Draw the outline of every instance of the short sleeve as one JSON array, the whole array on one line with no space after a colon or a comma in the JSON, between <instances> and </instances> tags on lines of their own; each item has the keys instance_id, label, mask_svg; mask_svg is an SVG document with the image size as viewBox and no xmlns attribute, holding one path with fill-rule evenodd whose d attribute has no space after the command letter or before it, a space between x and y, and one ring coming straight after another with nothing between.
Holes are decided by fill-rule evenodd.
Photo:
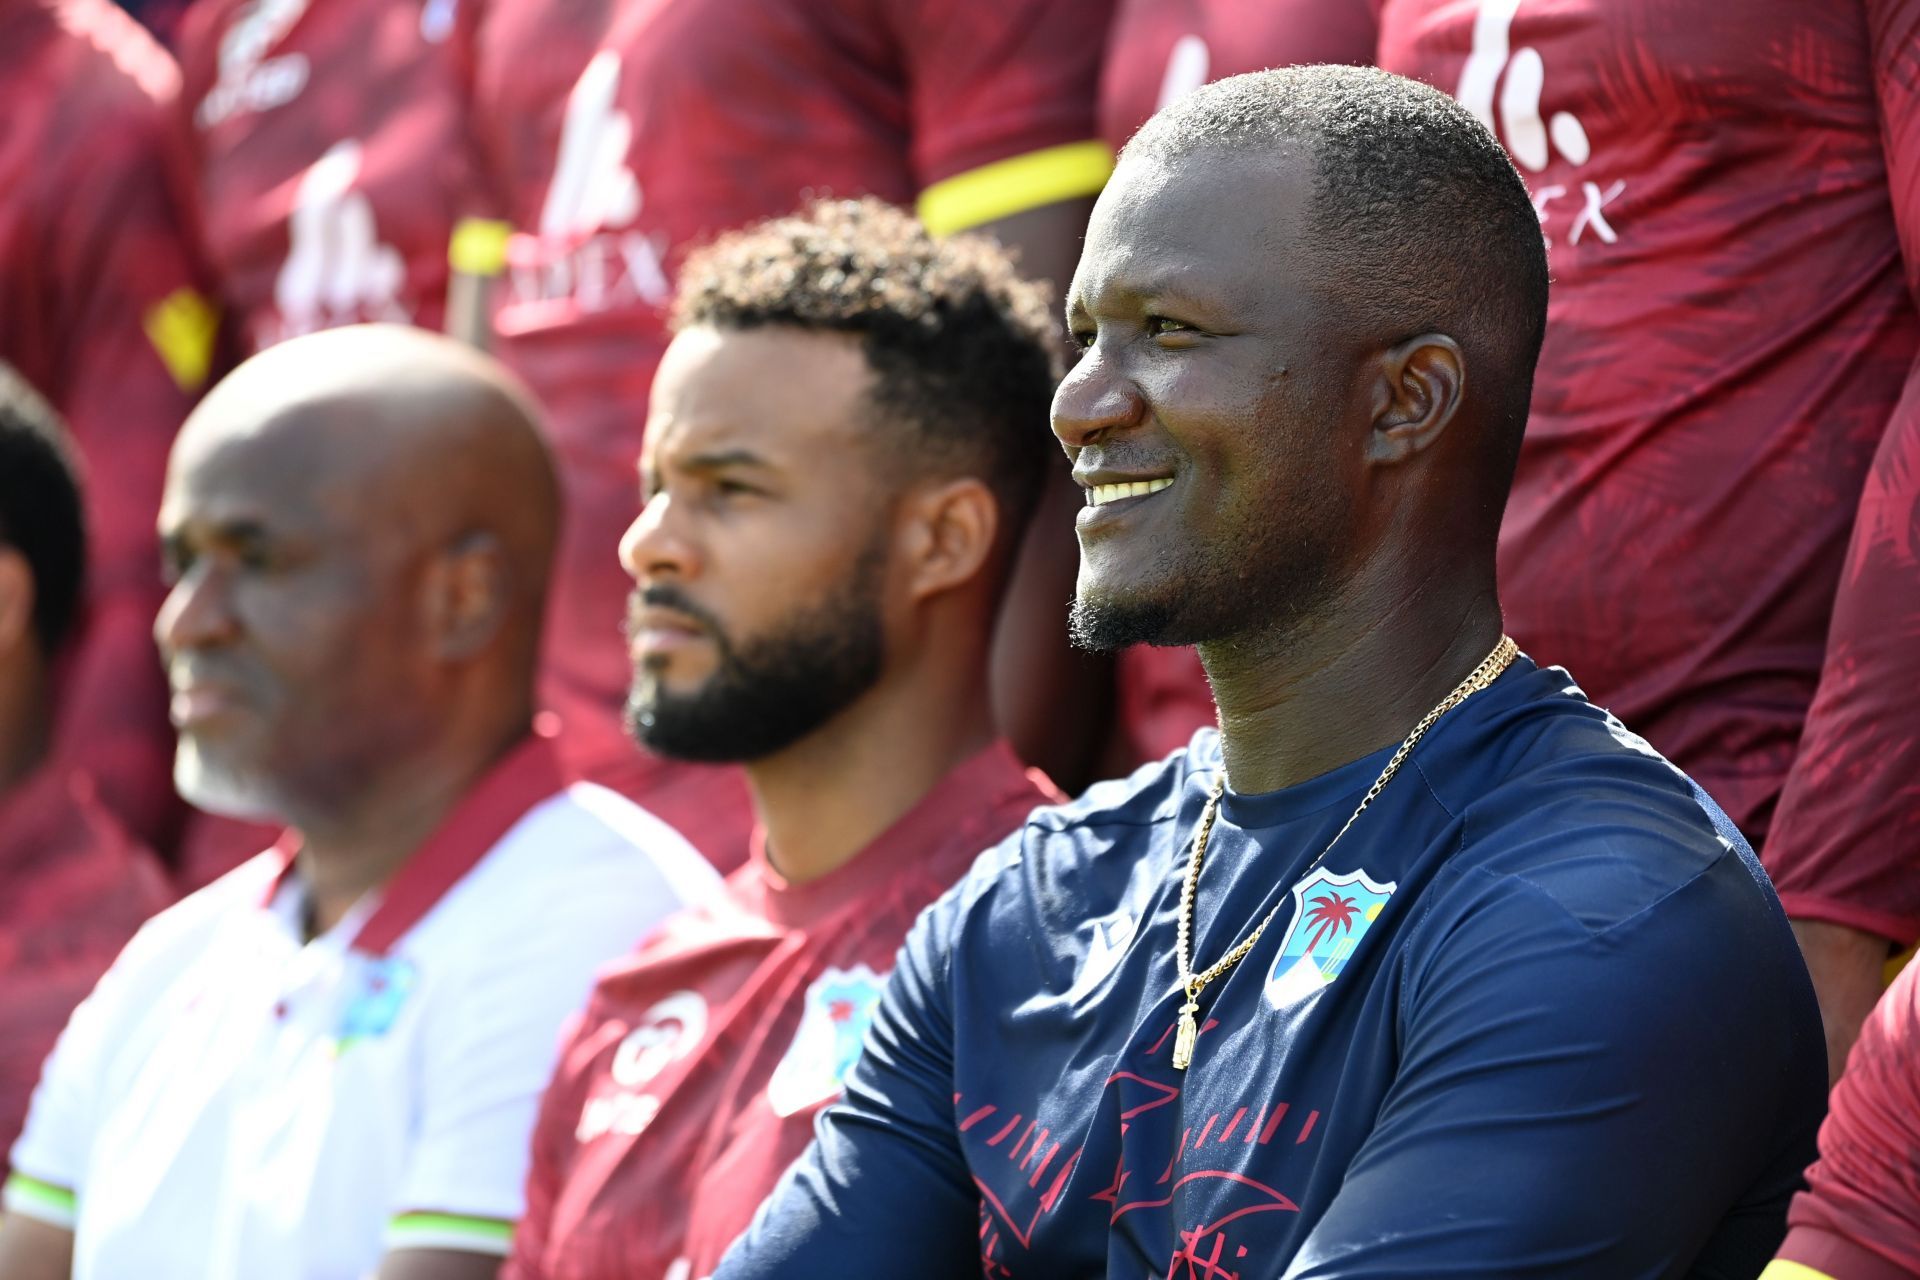
<instances>
[{"instance_id":1,"label":"short sleeve","mask_svg":"<svg viewBox=\"0 0 1920 1280\"><path fill-rule=\"evenodd\" d=\"M617 858L602 858L579 874L559 872L517 903L513 930L499 930L472 951L457 986L437 1000L423 1029L419 1131L392 1210L387 1247L453 1249L506 1255L523 1208L531 1141L540 1101L554 1070L563 1026L585 1003L599 968L630 949L640 937L686 900L652 866L640 874ZM647 854L631 847L626 851L634 864L644 864Z\"/></svg>"},{"instance_id":2,"label":"short sleeve","mask_svg":"<svg viewBox=\"0 0 1920 1280\"><path fill-rule=\"evenodd\" d=\"M1820 1132L1820 1158L1808 1171L1808 1189L1795 1198L1789 1216L1789 1234L1778 1258L1846 1280L1913 1280L1920 1275L1920 969L1909 964L1866 1022L1832 1097L1830 1113Z\"/></svg>"},{"instance_id":3,"label":"short sleeve","mask_svg":"<svg viewBox=\"0 0 1920 1280\"><path fill-rule=\"evenodd\" d=\"M69 1229L73 1226L78 1195L82 1193L113 1051L122 1041L130 1012L146 1006L143 976L167 966L149 966L154 953L155 925L146 926L136 935L69 1018L45 1062L31 1100L25 1127L10 1154L11 1169L4 1187L5 1210Z\"/></svg>"},{"instance_id":4,"label":"short sleeve","mask_svg":"<svg viewBox=\"0 0 1920 1280\"><path fill-rule=\"evenodd\" d=\"M1111 168L1109 148L1098 140L1097 101L1100 62L1112 13L1112 0L921 0L912 4L883 6L904 62L912 133L910 159L914 179L923 192L922 214L937 231L955 230L1043 205L1097 194ZM974 208L974 216L949 218L937 206Z\"/></svg>"},{"instance_id":5,"label":"short sleeve","mask_svg":"<svg viewBox=\"0 0 1920 1280\"><path fill-rule=\"evenodd\" d=\"M1468 867L1421 926L1428 936L1402 973L1402 1051L1378 1118L1335 1197L1285 1273L1286 1280L1406 1280L1451 1275L1496 1279L1617 1280L1675 1274L1674 1260L1688 1259L1695 1280L1754 1276L1778 1245L1787 1203L1810 1149L1823 1088L1818 1028L1804 974L1795 975L1790 934L1749 871L1731 851L1708 870L1625 918L1597 921L1528 879ZM1598 838L1589 852L1569 851L1562 864L1619 884L1634 875L1630 855Z\"/></svg>"},{"instance_id":6,"label":"short sleeve","mask_svg":"<svg viewBox=\"0 0 1920 1280\"><path fill-rule=\"evenodd\" d=\"M960 1280L978 1275L978 1197L960 1149L953 1111L953 1023L948 984L951 944L967 886L965 881L922 914L900 952L859 1058L846 1079L844 1100L828 1107L816 1122L814 1143L781 1179L747 1231L721 1261L713 1280L773 1280L778 1277L890 1273L901 1258L913 1258L917 1280Z\"/></svg>"}]
</instances>

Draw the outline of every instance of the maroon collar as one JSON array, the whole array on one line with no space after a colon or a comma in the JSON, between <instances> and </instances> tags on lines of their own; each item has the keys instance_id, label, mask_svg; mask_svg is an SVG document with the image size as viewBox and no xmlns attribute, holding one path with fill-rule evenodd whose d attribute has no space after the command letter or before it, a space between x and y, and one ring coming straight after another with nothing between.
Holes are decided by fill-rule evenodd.
<instances>
[{"instance_id":1,"label":"maroon collar","mask_svg":"<svg viewBox=\"0 0 1920 1280\"><path fill-rule=\"evenodd\" d=\"M439 825L383 887L379 904L356 932L348 945L361 952L381 957L420 921L493 847L530 809L560 791L566 782L550 739L535 733L523 739L487 771L450 810ZM302 838L289 828L268 852L279 861L261 905L269 905L295 867Z\"/></svg>"},{"instance_id":2,"label":"maroon collar","mask_svg":"<svg viewBox=\"0 0 1920 1280\"><path fill-rule=\"evenodd\" d=\"M946 774L906 813L846 863L817 879L794 885L784 879L769 859L765 827L757 823L753 832L750 861L733 875L756 885L760 911L779 923L795 923L818 918L855 898L869 895L878 883L924 868L932 852L958 843L975 855L1007 832L997 828L1001 807L1014 802L1025 811L1054 798L1021 763L1006 740L998 740Z\"/></svg>"}]
</instances>

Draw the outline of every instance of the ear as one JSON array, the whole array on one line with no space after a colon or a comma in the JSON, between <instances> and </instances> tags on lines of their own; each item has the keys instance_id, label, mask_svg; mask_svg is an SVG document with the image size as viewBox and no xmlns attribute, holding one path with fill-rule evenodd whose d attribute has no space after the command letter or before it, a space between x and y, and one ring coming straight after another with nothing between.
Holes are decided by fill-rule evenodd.
<instances>
[{"instance_id":1,"label":"ear","mask_svg":"<svg viewBox=\"0 0 1920 1280\"><path fill-rule=\"evenodd\" d=\"M464 535L438 556L428 572L425 590L426 622L437 655L448 660L468 659L485 649L499 633L509 610L509 570L498 538L490 533L477 531Z\"/></svg>"},{"instance_id":2,"label":"ear","mask_svg":"<svg viewBox=\"0 0 1920 1280\"><path fill-rule=\"evenodd\" d=\"M22 645L34 641L32 626L36 594L33 574L24 556L12 546L0 546L0 655L16 653Z\"/></svg>"},{"instance_id":3,"label":"ear","mask_svg":"<svg viewBox=\"0 0 1920 1280\"><path fill-rule=\"evenodd\" d=\"M1463 400L1466 374L1464 355L1455 339L1441 334L1426 334L1405 340L1380 356L1373 428L1368 447L1369 460L1390 465L1406 461L1438 440L1455 416Z\"/></svg>"},{"instance_id":4,"label":"ear","mask_svg":"<svg viewBox=\"0 0 1920 1280\"><path fill-rule=\"evenodd\" d=\"M977 577L993 553L999 530L998 504L990 489L978 478L966 477L917 485L904 499L900 510L904 567L909 595L916 602L963 585Z\"/></svg>"}]
</instances>

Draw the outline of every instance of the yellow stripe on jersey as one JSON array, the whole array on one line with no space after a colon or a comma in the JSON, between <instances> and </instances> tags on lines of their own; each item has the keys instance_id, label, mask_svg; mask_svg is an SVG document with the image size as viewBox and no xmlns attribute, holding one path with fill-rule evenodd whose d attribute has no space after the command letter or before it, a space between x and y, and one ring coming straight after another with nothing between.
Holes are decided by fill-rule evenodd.
<instances>
[{"instance_id":1,"label":"yellow stripe on jersey","mask_svg":"<svg viewBox=\"0 0 1920 1280\"><path fill-rule=\"evenodd\" d=\"M182 286L154 305L142 319L145 333L175 382L184 392L195 392L204 384L209 373L219 324L219 314L213 305L194 289Z\"/></svg>"},{"instance_id":2,"label":"yellow stripe on jersey","mask_svg":"<svg viewBox=\"0 0 1920 1280\"><path fill-rule=\"evenodd\" d=\"M1759 1280L1835 1280L1830 1275L1799 1263L1780 1259L1773 1260L1761 1275Z\"/></svg>"},{"instance_id":3,"label":"yellow stripe on jersey","mask_svg":"<svg viewBox=\"0 0 1920 1280\"><path fill-rule=\"evenodd\" d=\"M515 1223L506 1220L433 1212L409 1212L392 1218L386 1234L387 1248L445 1249L503 1255L510 1251Z\"/></svg>"},{"instance_id":4,"label":"yellow stripe on jersey","mask_svg":"<svg viewBox=\"0 0 1920 1280\"><path fill-rule=\"evenodd\" d=\"M6 1210L58 1226L71 1227L75 1220L77 1200L74 1191L14 1171L5 1181L3 1197Z\"/></svg>"},{"instance_id":5,"label":"yellow stripe on jersey","mask_svg":"<svg viewBox=\"0 0 1920 1280\"><path fill-rule=\"evenodd\" d=\"M455 271L478 276L497 276L504 270L511 227L503 221L470 217L462 219L456 224L449 243L448 262Z\"/></svg>"},{"instance_id":6,"label":"yellow stripe on jersey","mask_svg":"<svg viewBox=\"0 0 1920 1280\"><path fill-rule=\"evenodd\" d=\"M918 198L917 211L922 221L935 236L951 234L1032 209L1098 193L1113 170L1113 153L1103 141L1087 141L1048 148L976 168L933 184Z\"/></svg>"}]
</instances>

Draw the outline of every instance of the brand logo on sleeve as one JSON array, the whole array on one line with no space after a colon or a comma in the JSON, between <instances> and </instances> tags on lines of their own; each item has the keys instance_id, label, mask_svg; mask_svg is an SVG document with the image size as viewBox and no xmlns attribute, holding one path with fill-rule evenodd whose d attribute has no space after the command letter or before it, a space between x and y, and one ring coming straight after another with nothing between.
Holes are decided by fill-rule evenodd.
<instances>
[{"instance_id":1,"label":"brand logo on sleeve","mask_svg":"<svg viewBox=\"0 0 1920 1280\"><path fill-rule=\"evenodd\" d=\"M1398 883L1377 883L1362 870L1339 874L1317 867L1292 888L1294 913L1264 986L1266 998L1277 1009L1311 996L1336 980L1347 966L1359 944L1378 919Z\"/></svg>"},{"instance_id":2,"label":"brand logo on sleeve","mask_svg":"<svg viewBox=\"0 0 1920 1280\"><path fill-rule=\"evenodd\" d=\"M1594 151L1583 123L1569 110L1544 113L1542 104L1547 78L1545 60L1535 47L1513 47L1513 27L1523 0L1481 0L1475 17L1471 49L1454 96L1500 138L1519 167L1529 176L1546 171L1555 154L1578 171L1588 166ZM1611 245L1619 236L1605 211L1625 190L1625 182L1587 179L1578 182L1580 208L1562 228L1569 244L1578 244L1589 234ZM1544 228L1552 232L1556 213L1564 220L1575 194L1566 183L1533 186L1533 203Z\"/></svg>"},{"instance_id":3,"label":"brand logo on sleeve","mask_svg":"<svg viewBox=\"0 0 1920 1280\"><path fill-rule=\"evenodd\" d=\"M847 970L828 968L808 988L796 1037L770 1078L766 1094L775 1113L785 1118L838 1095L844 1078L858 1056L884 986L885 977L862 965Z\"/></svg>"}]
</instances>

